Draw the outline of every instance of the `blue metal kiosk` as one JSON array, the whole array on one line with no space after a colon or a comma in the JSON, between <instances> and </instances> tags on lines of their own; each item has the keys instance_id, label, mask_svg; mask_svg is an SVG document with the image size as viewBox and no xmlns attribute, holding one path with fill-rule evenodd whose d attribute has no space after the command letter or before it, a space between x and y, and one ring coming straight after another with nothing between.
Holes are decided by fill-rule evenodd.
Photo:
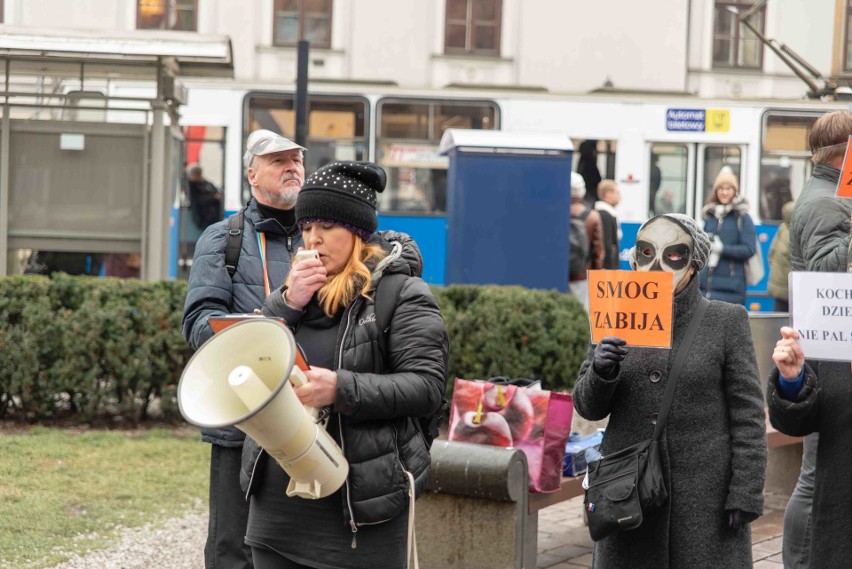
<instances>
[{"instance_id":1,"label":"blue metal kiosk","mask_svg":"<svg viewBox=\"0 0 852 569\"><path fill-rule=\"evenodd\" d=\"M567 292L569 253L568 244L573 143L567 136L480 130L447 129L438 150L450 156L447 186L447 241L446 284L482 284L519 285L530 288L552 289Z\"/></svg>"}]
</instances>

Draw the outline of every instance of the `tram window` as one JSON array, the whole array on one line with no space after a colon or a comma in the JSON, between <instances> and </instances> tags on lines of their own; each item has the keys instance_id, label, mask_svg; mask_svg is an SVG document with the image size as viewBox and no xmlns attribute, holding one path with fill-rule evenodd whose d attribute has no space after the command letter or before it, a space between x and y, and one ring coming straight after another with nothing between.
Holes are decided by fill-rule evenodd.
<instances>
[{"instance_id":1,"label":"tram window","mask_svg":"<svg viewBox=\"0 0 852 569\"><path fill-rule=\"evenodd\" d=\"M759 211L762 221L780 223L784 204L797 198L812 171L811 155L806 141L809 130L820 114L793 114L781 112L775 112L765 115L762 137L762 149L760 175Z\"/></svg>"},{"instance_id":2,"label":"tram window","mask_svg":"<svg viewBox=\"0 0 852 569\"><path fill-rule=\"evenodd\" d=\"M615 159L617 147L617 140L604 140L588 139L586 140L575 140L575 148L572 159L573 165L573 171L580 173L583 177L587 188L585 200L591 208L598 199L596 192L597 184L603 179L615 179Z\"/></svg>"},{"instance_id":3,"label":"tram window","mask_svg":"<svg viewBox=\"0 0 852 569\"><path fill-rule=\"evenodd\" d=\"M744 192L741 176L741 151L739 147L735 146L709 146L704 148L704 158L703 203L706 203L713 191L713 185L716 178L723 168L727 169L737 177L740 187L740 192Z\"/></svg>"},{"instance_id":4,"label":"tram window","mask_svg":"<svg viewBox=\"0 0 852 569\"><path fill-rule=\"evenodd\" d=\"M317 95L310 98L308 113L307 152L305 156L305 169L308 174L330 162L342 160L364 160L368 159L367 142L367 101L359 97L336 97ZM271 95L266 94L247 96L247 129L243 136L256 129L264 128L278 132L287 138L295 139L295 121L294 98L292 94ZM247 201L251 190L245 181L243 202Z\"/></svg>"},{"instance_id":5,"label":"tram window","mask_svg":"<svg viewBox=\"0 0 852 569\"><path fill-rule=\"evenodd\" d=\"M496 104L489 102L463 102L400 100L381 100L379 104L379 126L376 159L388 172L388 184L386 190L378 196L378 209L383 212L442 213L446 211L446 194L448 158L438 154L437 148L444 131L449 128L480 129L498 129L498 116Z\"/></svg>"},{"instance_id":6,"label":"tram window","mask_svg":"<svg viewBox=\"0 0 852 569\"><path fill-rule=\"evenodd\" d=\"M685 145L657 144L651 146L650 171L649 212L650 216L666 213L686 213L688 150Z\"/></svg>"}]
</instances>

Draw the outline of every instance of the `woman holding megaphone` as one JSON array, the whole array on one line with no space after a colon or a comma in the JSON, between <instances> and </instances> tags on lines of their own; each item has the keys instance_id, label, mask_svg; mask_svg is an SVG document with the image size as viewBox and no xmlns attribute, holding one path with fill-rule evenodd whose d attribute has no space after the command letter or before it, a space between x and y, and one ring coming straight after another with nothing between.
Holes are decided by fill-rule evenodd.
<instances>
[{"instance_id":1,"label":"woman holding megaphone","mask_svg":"<svg viewBox=\"0 0 852 569\"><path fill-rule=\"evenodd\" d=\"M244 447L241 482L251 502L246 541L252 548L255 569L311 568L401 568L407 565L411 503L425 486L430 465L430 452L418 419L435 414L442 402L446 383L448 340L440 310L426 283L420 277L423 260L415 243L405 234L377 231L376 194L385 188L386 174L377 164L365 162L340 162L327 165L308 177L297 198L296 213L306 248L319 254L294 263L285 285L268 296L262 313L285 319L310 364L306 383L294 390L303 405L331 410L326 428L340 446L349 464L349 474L341 489L328 497L312 500L285 495L290 477L249 438ZM376 292L380 280L398 273L402 284L379 292L395 294L395 305L387 330L377 329Z\"/></svg>"}]
</instances>

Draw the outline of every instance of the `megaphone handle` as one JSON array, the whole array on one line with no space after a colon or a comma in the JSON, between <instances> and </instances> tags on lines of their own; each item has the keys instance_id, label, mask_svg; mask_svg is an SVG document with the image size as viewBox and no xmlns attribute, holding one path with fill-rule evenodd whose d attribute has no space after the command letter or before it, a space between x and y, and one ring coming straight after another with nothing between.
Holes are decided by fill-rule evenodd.
<instances>
[{"instance_id":1,"label":"megaphone handle","mask_svg":"<svg viewBox=\"0 0 852 569\"><path fill-rule=\"evenodd\" d=\"M307 379L303 371L298 367L294 366L291 371L290 380L292 384L296 387L300 387L307 383Z\"/></svg>"}]
</instances>

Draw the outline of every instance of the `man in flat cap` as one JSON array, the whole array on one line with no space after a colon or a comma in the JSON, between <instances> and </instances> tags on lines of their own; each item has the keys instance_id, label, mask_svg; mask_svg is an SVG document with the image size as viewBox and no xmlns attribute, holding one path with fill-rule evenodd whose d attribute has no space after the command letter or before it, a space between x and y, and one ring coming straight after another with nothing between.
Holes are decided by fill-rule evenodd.
<instances>
[{"instance_id":1,"label":"man in flat cap","mask_svg":"<svg viewBox=\"0 0 852 569\"><path fill-rule=\"evenodd\" d=\"M250 313L262 307L268 294L279 291L289 271L291 255L302 245L302 237L295 220L294 209L297 196L305 180L304 155L305 148L271 130L254 130L248 137L243 163L253 196L242 210L227 220L217 222L206 229L197 243L187 289L182 326L183 334L192 349L197 349L214 334L208 319L236 313ZM220 429L202 429L202 441L212 443L211 457L208 536L205 548L205 569L247 569L252 567L250 548L244 544L249 509L239 482L242 447L245 435L235 427Z\"/></svg>"}]
</instances>

